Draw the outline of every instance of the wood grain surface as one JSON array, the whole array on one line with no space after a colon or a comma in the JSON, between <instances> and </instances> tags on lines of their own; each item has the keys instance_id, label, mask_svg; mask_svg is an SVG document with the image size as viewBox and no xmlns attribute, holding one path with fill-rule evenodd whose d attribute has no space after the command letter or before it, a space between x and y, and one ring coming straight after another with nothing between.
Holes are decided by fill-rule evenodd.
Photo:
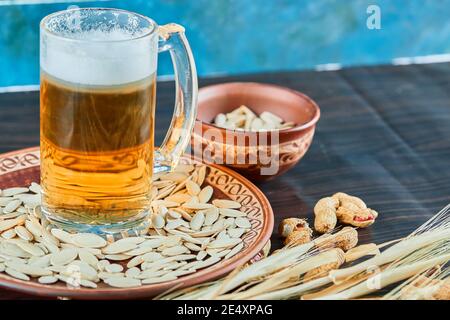
<instances>
[{"instance_id":1,"label":"wood grain surface","mask_svg":"<svg viewBox=\"0 0 450 320\"><path fill-rule=\"evenodd\" d=\"M405 236L450 202L450 63L425 65L365 67L328 72L284 72L204 79L199 82L201 86L217 83L236 81L251 81L278 84L304 92L315 100L321 108L321 116L313 143L309 151L295 168L277 179L258 185L269 199L275 214L275 227L284 217L299 216L313 221L312 208L317 200L338 191L346 192L363 198L368 205L381 214L373 226L360 231L360 241L378 243ZM39 92L0 94L0 153L32 146L39 145ZM159 82L158 87L156 142L161 142L171 118L174 86L172 82ZM0 299L28 299L32 297L0 289ZM281 240L274 229L272 240L273 248L280 248Z\"/></svg>"}]
</instances>

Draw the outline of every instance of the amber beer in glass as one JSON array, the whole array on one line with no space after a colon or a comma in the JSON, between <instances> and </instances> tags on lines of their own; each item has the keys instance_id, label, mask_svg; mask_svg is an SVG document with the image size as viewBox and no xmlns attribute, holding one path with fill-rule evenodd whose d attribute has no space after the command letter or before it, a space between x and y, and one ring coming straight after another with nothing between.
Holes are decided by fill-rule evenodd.
<instances>
[{"instance_id":1,"label":"amber beer in glass","mask_svg":"<svg viewBox=\"0 0 450 320\"><path fill-rule=\"evenodd\" d=\"M89 8L62 11L46 17L41 23L41 61L40 124L42 211L51 222L65 229L101 233L113 233L144 227L149 213L152 176L153 171L167 171L174 167L189 142L196 109L197 82L194 62L182 27L174 24L159 27L150 19L134 13L115 9L102 9ZM177 76L177 98L173 123L161 148L155 151L154 140L157 53L164 50L171 52Z\"/></svg>"}]
</instances>

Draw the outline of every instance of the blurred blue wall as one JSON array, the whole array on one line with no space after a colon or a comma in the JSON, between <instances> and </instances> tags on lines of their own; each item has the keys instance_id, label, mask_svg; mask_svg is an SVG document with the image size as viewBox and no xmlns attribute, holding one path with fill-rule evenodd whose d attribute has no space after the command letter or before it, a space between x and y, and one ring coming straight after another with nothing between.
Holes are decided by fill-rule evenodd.
<instances>
[{"instance_id":1,"label":"blurred blue wall","mask_svg":"<svg viewBox=\"0 0 450 320\"><path fill-rule=\"evenodd\" d=\"M39 22L45 15L58 10L66 9L69 5L115 7L132 10L154 18L158 23L177 22L184 25L193 50L200 75L231 74L279 70L309 69L321 64L338 63L344 66L390 63L393 58L435 54L450 53L450 0L275 0L167 0L59 1L44 0L40 1L24 0L10 1L0 0L0 87L39 83ZM369 4L377 4L381 9L381 30L369 30L366 25L367 14L366 10ZM160 58L159 75L172 74L172 69L168 56Z\"/></svg>"}]
</instances>

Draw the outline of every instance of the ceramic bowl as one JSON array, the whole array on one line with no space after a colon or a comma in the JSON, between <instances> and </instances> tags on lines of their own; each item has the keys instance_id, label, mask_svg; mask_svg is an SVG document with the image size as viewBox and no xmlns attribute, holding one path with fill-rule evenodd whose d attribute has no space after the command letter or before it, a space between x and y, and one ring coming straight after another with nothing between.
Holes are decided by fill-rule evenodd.
<instances>
[{"instance_id":1,"label":"ceramic bowl","mask_svg":"<svg viewBox=\"0 0 450 320\"><path fill-rule=\"evenodd\" d=\"M235 82L208 86L199 89L197 118L191 141L191 146L194 154L208 163L224 164L252 180L259 181L269 180L284 173L295 165L304 156L312 142L316 124L320 116L320 109L314 101L303 93L287 88L269 84L241 82ZM229 113L241 105L245 105L258 115L267 110L280 117L286 122L291 121L295 123L294 127L287 129L258 132L224 129L213 124L215 116L220 113Z\"/></svg>"}]
</instances>

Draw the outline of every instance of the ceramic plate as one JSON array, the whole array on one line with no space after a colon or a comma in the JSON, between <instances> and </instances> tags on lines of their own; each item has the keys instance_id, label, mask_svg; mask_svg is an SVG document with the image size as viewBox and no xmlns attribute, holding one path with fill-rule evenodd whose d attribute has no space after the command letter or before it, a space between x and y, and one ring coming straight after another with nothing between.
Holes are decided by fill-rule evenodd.
<instances>
[{"instance_id":1,"label":"ceramic plate","mask_svg":"<svg viewBox=\"0 0 450 320\"><path fill-rule=\"evenodd\" d=\"M59 282L51 285L44 285L34 281L29 282L15 279L3 273L0 274L0 287L8 288L14 290L41 296L60 297L82 299L125 299L151 297L175 287L182 288L202 283L216 279L225 275L237 267L253 259L259 259L261 250L270 238L273 227L273 213L269 202L260 190L248 180L231 170L220 166L212 165L208 167L208 172L205 183L214 187L214 197L224 199L230 199L240 202L247 213L252 225L251 230L243 236L244 248L240 253L228 259L214 265L178 279L162 283L122 289L110 287L101 283L97 289L79 288L70 288L64 283ZM16 186L27 186L32 182L39 182L39 165L40 161L39 148L35 147L8 153L0 155L0 189ZM197 161L186 156L181 161L185 163Z\"/></svg>"}]
</instances>

